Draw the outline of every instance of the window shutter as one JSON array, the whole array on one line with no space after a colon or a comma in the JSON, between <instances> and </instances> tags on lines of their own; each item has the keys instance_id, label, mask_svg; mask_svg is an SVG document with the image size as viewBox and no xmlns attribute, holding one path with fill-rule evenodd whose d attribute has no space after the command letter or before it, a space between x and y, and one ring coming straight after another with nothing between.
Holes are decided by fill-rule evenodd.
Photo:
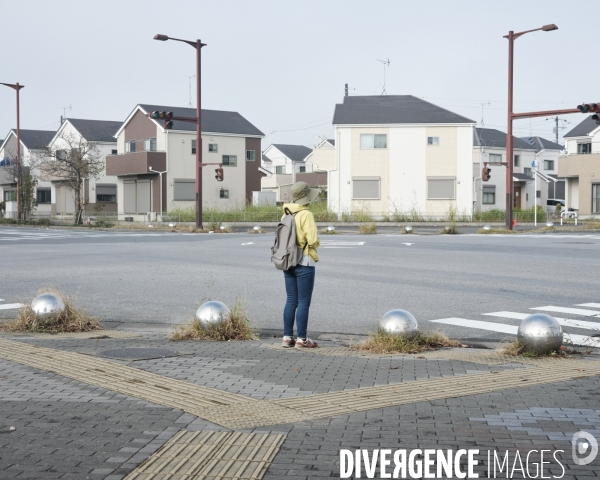
<instances>
[{"instance_id":1,"label":"window shutter","mask_svg":"<svg viewBox=\"0 0 600 480\"><path fill-rule=\"evenodd\" d=\"M116 195L117 193L117 189L116 185L97 185L96 183L96 194L99 195Z\"/></svg>"},{"instance_id":2,"label":"window shutter","mask_svg":"<svg viewBox=\"0 0 600 480\"><path fill-rule=\"evenodd\" d=\"M193 201L196 199L195 180L174 180L174 200L179 201Z\"/></svg>"},{"instance_id":3,"label":"window shutter","mask_svg":"<svg viewBox=\"0 0 600 480\"><path fill-rule=\"evenodd\" d=\"M455 199L455 177L440 177L438 178L428 178L428 199Z\"/></svg>"},{"instance_id":4,"label":"window shutter","mask_svg":"<svg viewBox=\"0 0 600 480\"><path fill-rule=\"evenodd\" d=\"M380 177L353 177L353 199L380 199Z\"/></svg>"}]
</instances>

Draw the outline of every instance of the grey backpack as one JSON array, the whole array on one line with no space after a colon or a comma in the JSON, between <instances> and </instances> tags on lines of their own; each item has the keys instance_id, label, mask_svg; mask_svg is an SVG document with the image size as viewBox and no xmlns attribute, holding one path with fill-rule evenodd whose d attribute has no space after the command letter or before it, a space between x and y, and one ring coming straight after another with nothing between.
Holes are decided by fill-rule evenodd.
<instances>
[{"instance_id":1,"label":"grey backpack","mask_svg":"<svg viewBox=\"0 0 600 480\"><path fill-rule=\"evenodd\" d=\"M286 207L285 212L286 214L278 225L276 232L274 245L271 249L272 253L271 259L276 268L280 270L288 270L296 266L300 261L303 255L302 249L296 245L296 239L295 213L293 214Z\"/></svg>"}]
</instances>

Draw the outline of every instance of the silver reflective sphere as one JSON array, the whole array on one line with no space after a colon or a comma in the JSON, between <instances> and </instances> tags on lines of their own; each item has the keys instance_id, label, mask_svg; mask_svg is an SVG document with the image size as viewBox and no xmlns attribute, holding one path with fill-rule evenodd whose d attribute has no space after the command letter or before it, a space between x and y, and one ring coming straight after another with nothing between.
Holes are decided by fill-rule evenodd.
<instances>
[{"instance_id":1,"label":"silver reflective sphere","mask_svg":"<svg viewBox=\"0 0 600 480\"><path fill-rule=\"evenodd\" d=\"M255 225L253 228L253 230L258 231L262 230L260 229L262 228L258 225Z\"/></svg>"},{"instance_id":2,"label":"silver reflective sphere","mask_svg":"<svg viewBox=\"0 0 600 480\"><path fill-rule=\"evenodd\" d=\"M558 350L562 344L563 338L562 328L556 319L546 314L537 313L527 316L521 323L518 330L518 338L521 343L525 345L527 350L539 353L545 353Z\"/></svg>"},{"instance_id":3,"label":"silver reflective sphere","mask_svg":"<svg viewBox=\"0 0 600 480\"><path fill-rule=\"evenodd\" d=\"M400 309L395 309L384 314L380 320L380 326L386 333L397 334L401 334L410 339L414 338L418 332L418 324L414 316L410 312Z\"/></svg>"},{"instance_id":4,"label":"silver reflective sphere","mask_svg":"<svg viewBox=\"0 0 600 480\"><path fill-rule=\"evenodd\" d=\"M485 225L483 228L483 230L487 231L491 230L491 227L489 225Z\"/></svg>"},{"instance_id":5,"label":"silver reflective sphere","mask_svg":"<svg viewBox=\"0 0 600 480\"><path fill-rule=\"evenodd\" d=\"M554 226L553 222L550 222L550 221L546 223L546 227L552 227Z\"/></svg>"},{"instance_id":6,"label":"silver reflective sphere","mask_svg":"<svg viewBox=\"0 0 600 480\"><path fill-rule=\"evenodd\" d=\"M413 229L410 225L408 225L404 227L405 231L409 233L411 233Z\"/></svg>"},{"instance_id":7,"label":"silver reflective sphere","mask_svg":"<svg viewBox=\"0 0 600 480\"><path fill-rule=\"evenodd\" d=\"M206 302L199 307L196 312L196 318L201 322L205 324L214 324L222 321L226 318L229 313L229 309L224 303L217 301L210 301Z\"/></svg>"},{"instance_id":8,"label":"silver reflective sphere","mask_svg":"<svg viewBox=\"0 0 600 480\"><path fill-rule=\"evenodd\" d=\"M65 307L64 302L57 296L53 294L43 294L36 297L31 303L31 307L35 314L43 318L48 318L53 317L61 313Z\"/></svg>"},{"instance_id":9,"label":"silver reflective sphere","mask_svg":"<svg viewBox=\"0 0 600 480\"><path fill-rule=\"evenodd\" d=\"M176 226L176 224L172 222L167 225L172 228Z\"/></svg>"},{"instance_id":10,"label":"silver reflective sphere","mask_svg":"<svg viewBox=\"0 0 600 480\"><path fill-rule=\"evenodd\" d=\"M224 230L227 228L223 225L221 225L220 228L220 230Z\"/></svg>"},{"instance_id":11,"label":"silver reflective sphere","mask_svg":"<svg viewBox=\"0 0 600 480\"><path fill-rule=\"evenodd\" d=\"M327 227L327 231L329 231L330 232L335 230L335 227L331 225Z\"/></svg>"}]
</instances>

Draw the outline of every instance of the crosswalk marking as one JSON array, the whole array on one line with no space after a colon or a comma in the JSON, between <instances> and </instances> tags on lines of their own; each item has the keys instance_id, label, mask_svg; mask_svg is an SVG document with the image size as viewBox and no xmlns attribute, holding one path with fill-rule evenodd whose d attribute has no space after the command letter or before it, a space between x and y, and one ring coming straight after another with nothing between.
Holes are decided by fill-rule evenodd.
<instances>
[{"instance_id":1,"label":"crosswalk marking","mask_svg":"<svg viewBox=\"0 0 600 480\"><path fill-rule=\"evenodd\" d=\"M0 310L3 310L16 309L20 308L24 305L19 303L14 303L12 304L0 304Z\"/></svg>"},{"instance_id":2,"label":"crosswalk marking","mask_svg":"<svg viewBox=\"0 0 600 480\"><path fill-rule=\"evenodd\" d=\"M496 323L479 321L454 317L445 319L433 320L432 323L437 323L472 328L509 334L513 335L517 335L518 331L518 327L516 326ZM588 336L564 333L564 340L568 343L573 343L573 345L600 347L600 338L596 338Z\"/></svg>"},{"instance_id":3,"label":"crosswalk marking","mask_svg":"<svg viewBox=\"0 0 600 480\"><path fill-rule=\"evenodd\" d=\"M600 333L600 323L583 321L581 320L569 319L554 317L561 325L584 329L596 330ZM483 315L489 316L493 316L503 318L508 318L513 319L522 320L529 316L529 314L516 312L500 311L501 312L484 313Z\"/></svg>"},{"instance_id":4,"label":"crosswalk marking","mask_svg":"<svg viewBox=\"0 0 600 480\"><path fill-rule=\"evenodd\" d=\"M365 242L338 241L322 241L321 244L321 248L327 249L328 248L335 248L339 249L344 248L355 248L358 246L364 246Z\"/></svg>"},{"instance_id":5,"label":"crosswalk marking","mask_svg":"<svg viewBox=\"0 0 600 480\"><path fill-rule=\"evenodd\" d=\"M536 307L531 310L537 310L554 312L565 313L584 316L594 316L600 314L600 311L596 311L580 309L566 307L554 306L544 306L542 307Z\"/></svg>"},{"instance_id":6,"label":"crosswalk marking","mask_svg":"<svg viewBox=\"0 0 600 480\"><path fill-rule=\"evenodd\" d=\"M583 304L578 304L577 306L589 307L594 308L600 308L600 303L585 303Z\"/></svg>"}]
</instances>

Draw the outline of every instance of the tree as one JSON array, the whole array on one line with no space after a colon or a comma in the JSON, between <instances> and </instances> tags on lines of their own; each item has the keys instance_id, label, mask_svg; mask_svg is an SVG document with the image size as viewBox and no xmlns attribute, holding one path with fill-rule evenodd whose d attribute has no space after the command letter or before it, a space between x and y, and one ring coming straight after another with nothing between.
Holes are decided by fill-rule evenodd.
<instances>
[{"instance_id":1,"label":"tree","mask_svg":"<svg viewBox=\"0 0 600 480\"><path fill-rule=\"evenodd\" d=\"M105 167L105 161L95 143L86 141L83 137L71 133L60 135L55 141L53 147L47 147L40 156L40 170L53 181L60 181L75 193L75 205L74 224L83 224L84 202L83 193L83 181L92 178L97 179Z\"/></svg>"},{"instance_id":2,"label":"tree","mask_svg":"<svg viewBox=\"0 0 600 480\"><path fill-rule=\"evenodd\" d=\"M16 154L13 152L6 151L7 157L11 162L7 165L1 167L4 171L4 175L10 179L15 179L19 186L19 192L21 199L21 218L18 220L24 220L30 218L37 207L35 188L37 185L38 179L34 173L39 163L36 158L28 158L26 166L23 163L23 158L21 162L17 162ZM14 201L17 200L15 195Z\"/></svg>"}]
</instances>

